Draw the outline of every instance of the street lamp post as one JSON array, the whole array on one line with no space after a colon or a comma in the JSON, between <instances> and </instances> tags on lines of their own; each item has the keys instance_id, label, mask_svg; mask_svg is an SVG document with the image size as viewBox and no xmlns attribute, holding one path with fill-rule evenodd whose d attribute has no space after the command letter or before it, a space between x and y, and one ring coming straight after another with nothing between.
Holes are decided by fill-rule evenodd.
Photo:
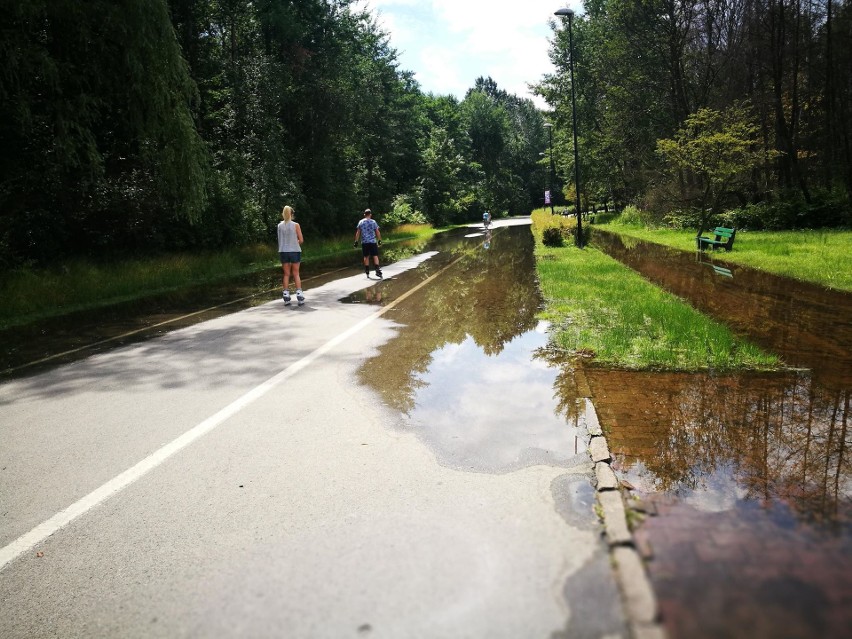
<instances>
[{"instance_id":1,"label":"street lamp post","mask_svg":"<svg viewBox=\"0 0 852 639\"><path fill-rule=\"evenodd\" d=\"M578 247L582 248L583 243L582 236L582 216L580 204L579 157L577 139L577 121L575 91L574 74L574 57L572 27L572 23L574 11L568 8L561 8L554 13L554 15L568 18L569 47L569 64L571 87L573 132L575 182L575 211L577 218L577 233L576 242Z\"/></svg>"},{"instance_id":2,"label":"street lamp post","mask_svg":"<svg viewBox=\"0 0 852 639\"><path fill-rule=\"evenodd\" d=\"M551 213L553 216L554 212L554 170L553 149L552 140L553 142L552 134L553 124L549 122L544 123L544 127L548 129L549 135L549 162L550 168L548 189L549 187Z\"/></svg>"}]
</instances>

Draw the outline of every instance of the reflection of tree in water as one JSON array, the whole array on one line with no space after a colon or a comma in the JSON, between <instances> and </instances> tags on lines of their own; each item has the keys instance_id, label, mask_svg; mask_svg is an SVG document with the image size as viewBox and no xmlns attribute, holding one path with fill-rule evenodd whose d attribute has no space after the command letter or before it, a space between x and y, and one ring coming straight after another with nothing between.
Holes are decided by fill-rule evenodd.
<instances>
[{"instance_id":1,"label":"reflection of tree in water","mask_svg":"<svg viewBox=\"0 0 852 639\"><path fill-rule=\"evenodd\" d=\"M715 259L705 254L699 254L699 260L691 253L598 230L594 236L594 245L665 289L686 300L697 309L723 322L748 339L780 356L788 364L813 370L821 377L824 384L849 388L852 361L852 294L728 263L734 277L720 277L713 268Z\"/></svg>"},{"instance_id":2,"label":"reflection of tree in water","mask_svg":"<svg viewBox=\"0 0 852 639\"><path fill-rule=\"evenodd\" d=\"M381 263L388 264L406 259L423 252L427 242L420 240L410 240L389 245L384 245L381 250Z\"/></svg>"},{"instance_id":3,"label":"reflection of tree in water","mask_svg":"<svg viewBox=\"0 0 852 639\"><path fill-rule=\"evenodd\" d=\"M733 468L733 476L745 499L765 501L783 499L804 517L829 520L846 519L852 512L852 434L849 430L850 389L826 389L804 373L754 374L714 377L707 374L674 374L591 369L585 372L601 422L607 432L609 444L624 472L641 471L641 480L656 491L676 494L704 488L715 474ZM573 396L577 391L569 387L563 393Z\"/></svg>"},{"instance_id":4,"label":"reflection of tree in water","mask_svg":"<svg viewBox=\"0 0 852 639\"><path fill-rule=\"evenodd\" d=\"M407 339L394 339L382 347L380 355L366 362L358 373L363 381L374 386L390 406L406 412L412 408L414 392L420 384L418 376L426 372L436 351L448 344L460 344L469 336L487 355L497 355L515 337L534 328L541 299L534 277L533 239L528 227L510 227L493 234L492 249L484 252L476 242L458 241L445 249L464 257L433 285L425 287L387 316L403 326Z\"/></svg>"},{"instance_id":5,"label":"reflection of tree in water","mask_svg":"<svg viewBox=\"0 0 852 639\"><path fill-rule=\"evenodd\" d=\"M546 347L540 349L535 353L535 357L545 362L551 367L558 371L554 384L555 392L554 397L557 402L555 413L563 417L567 423L576 423L579 417L580 411L579 398L587 397L590 393L585 385L585 376L575 355L567 356L563 351L555 350Z\"/></svg>"}]
</instances>

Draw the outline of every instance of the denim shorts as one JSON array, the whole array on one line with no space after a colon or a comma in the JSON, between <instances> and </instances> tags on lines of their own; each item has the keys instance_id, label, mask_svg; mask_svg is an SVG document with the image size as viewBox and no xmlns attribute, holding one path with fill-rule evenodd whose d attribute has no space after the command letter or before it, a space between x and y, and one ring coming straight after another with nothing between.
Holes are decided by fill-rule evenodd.
<instances>
[{"instance_id":1,"label":"denim shorts","mask_svg":"<svg viewBox=\"0 0 852 639\"><path fill-rule=\"evenodd\" d=\"M280 260L282 264L291 263L300 263L301 257L301 251L293 251L291 252L279 252Z\"/></svg>"}]
</instances>

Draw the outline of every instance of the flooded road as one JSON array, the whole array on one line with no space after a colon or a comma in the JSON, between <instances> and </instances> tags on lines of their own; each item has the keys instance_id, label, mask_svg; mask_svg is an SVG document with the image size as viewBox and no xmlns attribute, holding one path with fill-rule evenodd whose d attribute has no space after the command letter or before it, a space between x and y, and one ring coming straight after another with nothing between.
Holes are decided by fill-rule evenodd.
<instances>
[{"instance_id":1,"label":"flooded road","mask_svg":"<svg viewBox=\"0 0 852 639\"><path fill-rule=\"evenodd\" d=\"M566 467L587 461L582 429L569 422L554 398L554 386L560 369L536 355L547 343L547 326L535 318L543 303L535 279L534 242L528 226L497 229L492 235L470 234L464 244L450 237L429 268L436 269L451 256L464 256L437 286L429 288L390 315L400 326L399 337L385 345L379 355L366 361L360 372L362 382L374 388L388 404L407 415L407 428L431 448L441 464L461 470L503 473L538 464ZM375 302L377 298L392 299L396 284L392 280L352 296L347 301Z\"/></svg>"},{"instance_id":2,"label":"flooded road","mask_svg":"<svg viewBox=\"0 0 852 639\"><path fill-rule=\"evenodd\" d=\"M852 365L852 296L717 261L709 255L694 255L597 231L594 244L609 254L718 319L801 370L778 373L744 373L733 375L653 373L588 369L584 372L621 475L632 485L650 513L637 532L671 637L842 637L852 625L852 434L849 423Z\"/></svg>"},{"instance_id":3,"label":"flooded road","mask_svg":"<svg viewBox=\"0 0 852 639\"><path fill-rule=\"evenodd\" d=\"M584 428L578 417L578 398L592 397L616 460L615 467L648 514L636 532L671 637L841 637L852 624L852 460L849 414L852 384L852 296L778 278L715 260L595 232L595 245L782 358L794 371L726 375L617 371L594 367L574 368L545 358L546 328L535 318L542 302L536 281L532 238L526 226L485 232L463 229L384 252L386 262L429 250L437 253L415 269L345 297L343 303L386 305L438 272L444 274L385 315L395 322L397 335L365 362L358 376L404 417L399 428L418 437L441 466L478 475L502 475L535 466L575 469L587 460ZM245 278L0 332L1 367L12 376L26 374L275 299L280 295L278 269ZM595 529L594 496L587 476L573 472L549 487L561 516L576 526ZM360 272L356 255L306 270L305 289ZM598 599L598 616L578 617L576 623L601 624L594 631L618 629L619 621L605 616L619 605L613 592ZM564 584L566 601L584 596L582 578ZM608 570L606 556L597 556L582 576Z\"/></svg>"},{"instance_id":4,"label":"flooded road","mask_svg":"<svg viewBox=\"0 0 852 639\"><path fill-rule=\"evenodd\" d=\"M528 219L486 234L467 229L437 238L407 265L386 264L386 281L366 281L353 259L352 276L307 289L308 303L300 309L283 307L275 281L253 285L267 303L144 343L94 356L47 373L4 383L4 434L3 493L16 496L3 530L15 553L4 573L3 597L13 612L0 622L2 636L122 636L154 634L224 636L236 626L255 636L300 636L581 637L627 637L626 622L610 560L593 507L592 464L585 449L586 429L574 403L554 395L562 369L537 355L548 336L536 317L540 305ZM109 496L33 548L15 541L95 493ZM159 463L116 493L113 485L153 456ZM88 633L79 630L96 619L101 625ZM51 595L63 583L62 601Z\"/></svg>"}]
</instances>

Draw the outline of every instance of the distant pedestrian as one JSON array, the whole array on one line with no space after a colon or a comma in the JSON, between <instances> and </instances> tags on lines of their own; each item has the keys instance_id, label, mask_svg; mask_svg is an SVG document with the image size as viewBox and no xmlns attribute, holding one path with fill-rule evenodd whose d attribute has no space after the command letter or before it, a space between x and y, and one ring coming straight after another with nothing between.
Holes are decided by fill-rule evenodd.
<instances>
[{"instance_id":1,"label":"distant pedestrian","mask_svg":"<svg viewBox=\"0 0 852 639\"><path fill-rule=\"evenodd\" d=\"M380 279L383 277L379 264L378 246L382 243L380 230L377 222L372 219L372 213L369 208L364 211L364 217L358 224L356 229L354 246L357 247L360 238L361 243L364 267L367 277L369 277L370 268L369 263L371 257L373 262L376 276Z\"/></svg>"},{"instance_id":2,"label":"distant pedestrian","mask_svg":"<svg viewBox=\"0 0 852 639\"><path fill-rule=\"evenodd\" d=\"M486 210L483 214L483 224L486 229L488 229L490 225L491 221L491 216L490 212Z\"/></svg>"},{"instance_id":3,"label":"distant pedestrian","mask_svg":"<svg viewBox=\"0 0 852 639\"><path fill-rule=\"evenodd\" d=\"M296 298L299 306L303 305L305 300L302 289L300 275L301 247L303 240L302 232L299 224L293 220L294 212L290 205L283 207L282 220L277 226L278 248L283 271L283 291L282 295L285 305L291 305L291 299L289 287L291 272L296 286Z\"/></svg>"}]
</instances>

